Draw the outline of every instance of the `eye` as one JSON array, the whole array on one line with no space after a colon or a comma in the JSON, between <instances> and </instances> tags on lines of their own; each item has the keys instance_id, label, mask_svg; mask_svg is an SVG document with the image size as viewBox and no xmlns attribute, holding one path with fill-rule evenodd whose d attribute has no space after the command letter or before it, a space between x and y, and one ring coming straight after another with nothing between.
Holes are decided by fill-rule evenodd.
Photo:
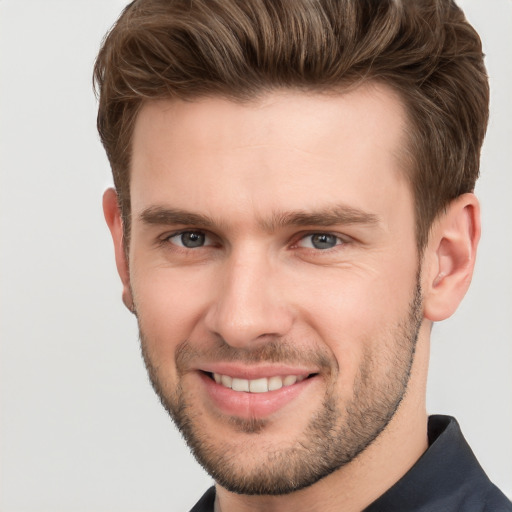
<instances>
[{"instance_id":1,"label":"eye","mask_svg":"<svg viewBox=\"0 0 512 512\"><path fill-rule=\"evenodd\" d=\"M209 237L203 232L199 231L185 231L169 237L167 240L173 244L182 247L191 249L196 248L202 247L206 245L211 245L211 241Z\"/></svg>"},{"instance_id":2,"label":"eye","mask_svg":"<svg viewBox=\"0 0 512 512\"><path fill-rule=\"evenodd\" d=\"M325 233L313 233L315 234L310 234L304 237L299 241L297 245L304 248L310 248L318 250L324 250L334 248L334 247L343 243L341 239L333 234Z\"/></svg>"}]
</instances>

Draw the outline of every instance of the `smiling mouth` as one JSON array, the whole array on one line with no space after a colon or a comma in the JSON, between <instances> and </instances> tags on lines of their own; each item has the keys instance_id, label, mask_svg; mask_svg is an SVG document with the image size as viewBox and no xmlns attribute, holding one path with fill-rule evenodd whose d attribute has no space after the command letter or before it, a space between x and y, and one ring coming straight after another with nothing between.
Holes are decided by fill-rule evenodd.
<instances>
[{"instance_id":1,"label":"smiling mouth","mask_svg":"<svg viewBox=\"0 0 512 512\"><path fill-rule=\"evenodd\" d=\"M218 384L233 391L249 393L266 393L272 391L276 391L284 387L288 387L317 375L316 373L310 374L277 376L265 377L254 379L243 379L217 373L205 372L208 376Z\"/></svg>"}]
</instances>

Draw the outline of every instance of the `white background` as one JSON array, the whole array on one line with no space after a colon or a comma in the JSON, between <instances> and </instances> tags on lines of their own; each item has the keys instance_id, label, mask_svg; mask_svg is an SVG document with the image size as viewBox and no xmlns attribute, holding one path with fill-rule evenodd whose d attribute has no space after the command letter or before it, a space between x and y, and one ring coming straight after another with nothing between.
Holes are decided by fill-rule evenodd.
<instances>
[{"instance_id":1,"label":"white background","mask_svg":"<svg viewBox=\"0 0 512 512\"><path fill-rule=\"evenodd\" d=\"M140 356L135 321L122 305L110 239L101 212L101 194L110 182L109 167L95 130L96 102L91 89L91 68L102 37L126 2L119 0L0 0L0 335L0 508L1 512L136 511L187 511L211 482L191 456L149 386ZM460 3L483 38L492 88L492 116L482 160L482 177L476 190L482 200L484 232L473 287L455 317L434 328L428 411L457 415L465 434L489 476L512 497L512 103L512 2L508 0L467 0Z\"/></svg>"}]
</instances>

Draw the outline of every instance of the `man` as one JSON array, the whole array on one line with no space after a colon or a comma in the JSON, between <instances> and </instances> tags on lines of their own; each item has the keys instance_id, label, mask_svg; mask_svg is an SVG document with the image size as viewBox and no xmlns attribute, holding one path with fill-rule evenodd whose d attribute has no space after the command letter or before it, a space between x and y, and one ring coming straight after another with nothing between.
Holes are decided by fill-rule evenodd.
<instances>
[{"instance_id":1,"label":"man","mask_svg":"<svg viewBox=\"0 0 512 512\"><path fill-rule=\"evenodd\" d=\"M488 113L488 87L479 37L451 1L205 0L142 0L129 4L106 39L96 62L95 76L100 98L98 127L112 167L116 189L105 192L104 211L114 242L125 304L138 318L143 355L153 386L200 463L217 482L192 510L342 510L347 511L422 510L507 511L512 505L482 471L452 417L427 417L425 402L430 333L433 323L453 314L470 284L480 232L479 205L473 193Z\"/></svg>"}]
</instances>

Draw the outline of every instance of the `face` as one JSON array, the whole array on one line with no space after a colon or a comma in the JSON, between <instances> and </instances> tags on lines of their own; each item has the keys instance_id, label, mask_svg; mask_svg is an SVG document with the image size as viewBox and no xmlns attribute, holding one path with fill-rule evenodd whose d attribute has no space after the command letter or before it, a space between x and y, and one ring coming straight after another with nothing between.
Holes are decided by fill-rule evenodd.
<instances>
[{"instance_id":1,"label":"face","mask_svg":"<svg viewBox=\"0 0 512 512\"><path fill-rule=\"evenodd\" d=\"M129 255L131 293L139 324L144 357L153 385L198 459L219 484L235 492L249 494L283 494L308 486L352 460L369 446L389 424L407 389L421 317L421 304L411 191L400 167L399 150L404 143L405 117L401 103L391 91L374 85L334 96L286 91L270 94L252 103L237 104L217 97L188 102L162 101L146 104L139 113L134 132L131 182L132 228Z\"/></svg>"}]
</instances>

